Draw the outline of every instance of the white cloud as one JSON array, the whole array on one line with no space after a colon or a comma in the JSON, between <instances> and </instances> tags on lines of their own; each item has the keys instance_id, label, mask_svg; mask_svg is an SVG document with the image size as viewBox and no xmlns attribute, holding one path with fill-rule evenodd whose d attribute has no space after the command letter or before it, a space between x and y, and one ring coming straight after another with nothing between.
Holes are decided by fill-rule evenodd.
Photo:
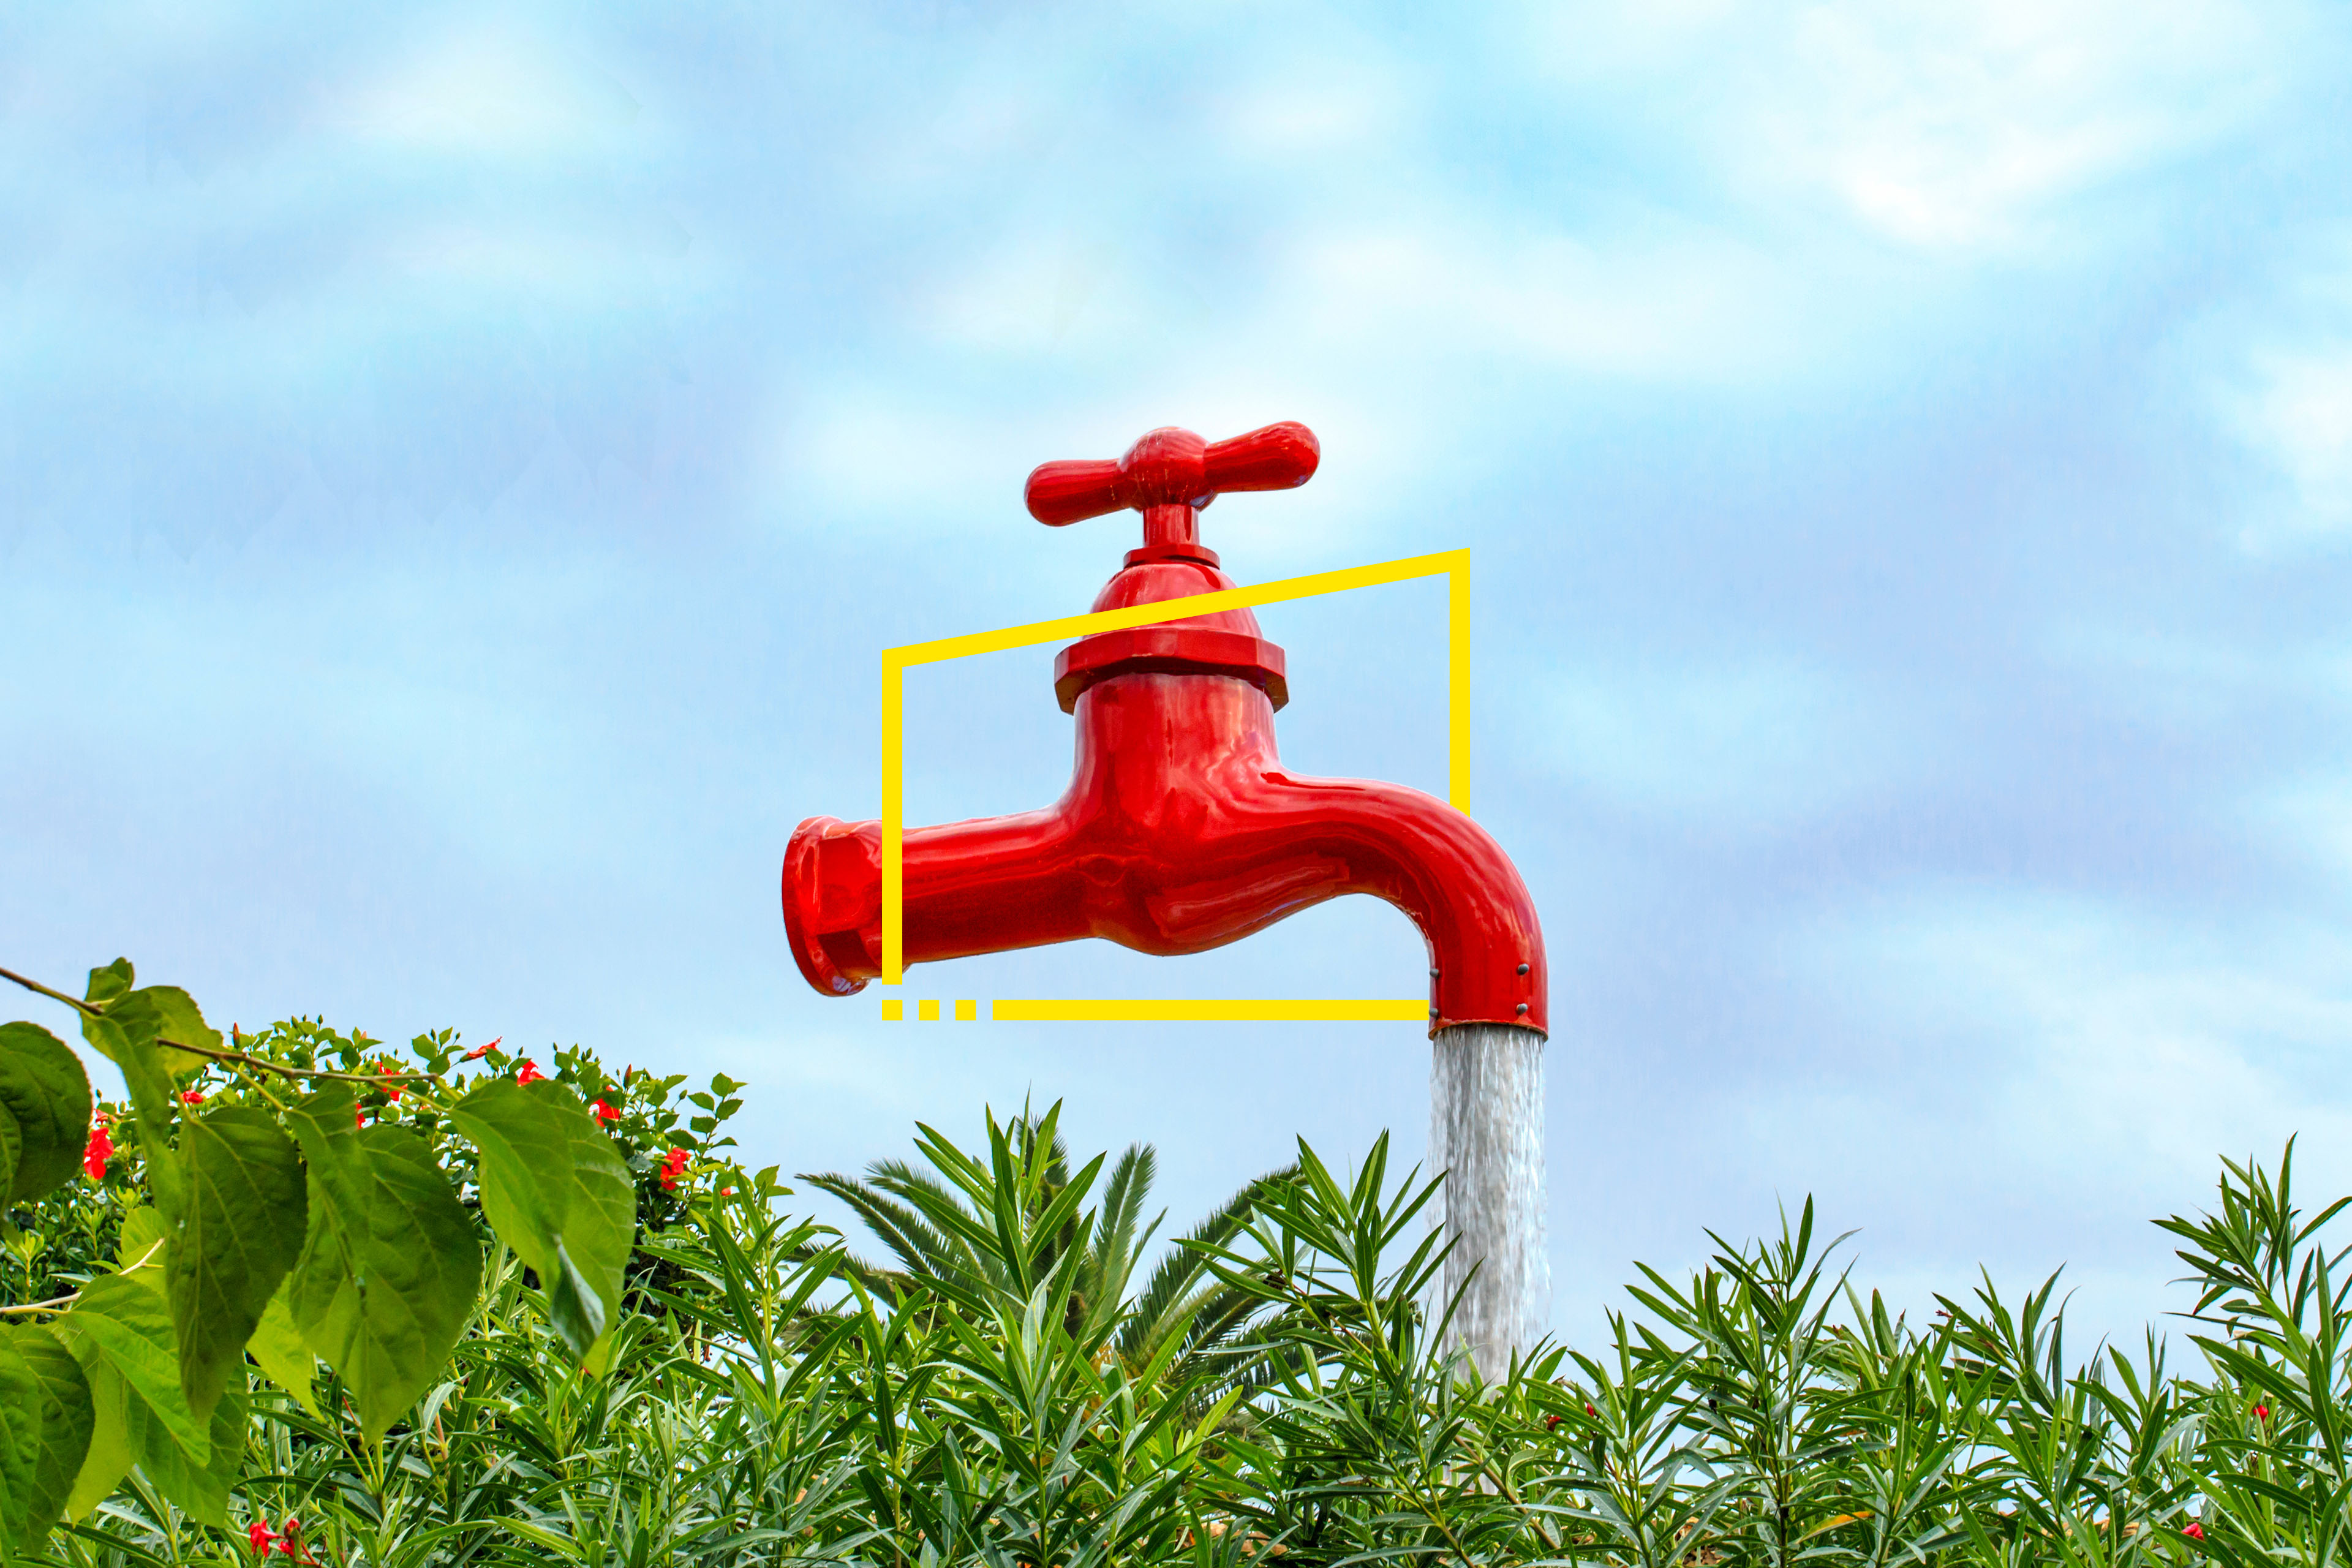
<instances>
[{"instance_id":1,"label":"white cloud","mask_svg":"<svg viewBox=\"0 0 2352 1568\"><path fill-rule=\"evenodd\" d=\"M2269 348L2251 355L2252 389L2228 398L2227 413L2243 440L2278 470L2293 489L2299 509L2288 532L2336 532L2352 524L2352 341L2339 341L2300 351Z\"/></svg>"},{"instance_id":2,"label":"white cloud","mask_svg":"<svg viewBox=\"0 0 2352 1568\"><path fill-rule=\"evenodd\" d=\"M2324 1182L2352 1183L2352 1100L2338 1090L2352 1034L2352 994L2342 982L2352 952L2342 931L2278 920L2217 931L2210 925L2022 889L1919 888L1900 900L1792 937L1825 992L1892 1040L1906 1066L1870 1090L1874 1112L1853 1119L1882 1151L1943 1146L2027 1188L2072 1183L2092 1200L2200 1190L2215 1175L2217 1153L2273 1159L2289 1134L2300 1132Z\"/></svg>"},{"instance_id":3,"label":"white cloud","mask_svg":"<svg viewBox=\"0 0 2352 1568\"><path fill-rule=\"evenodd\" d=\"M1279 160L1326 155L1361 156L1368 148L1383 141L1402 118L1407 93L1405 79L1384 62L1359 58L1341 65L1318 59L1307 70L1286 69L1274 78L1240 87L1223 99L1213 116L1230 155L1255 164Z\"/></svg>"},{"instance_id":4,"label":"white cloud","mask_svg":"<svg viewBox=\"0 0 2352 1568\"><path fill-rule=\"evenodd\" d=\"M1633 93L1655 81L1688 104L1690 131L1739 193L1781 205L1790 195L1812 192L1864 228L1900 244L1937 254L2001 253L2041 244L2070 199L2242 126L2294 61L2293 13L2200 0L2156 6L2122 0L2005 0L1962 4L1857 1L1792 7L1717 5L1634 8L1614 19L1552 15L1541 24L1556 69L1588 88Z\"/></svg>"},{"instance_id":5,"label":"white cloud","mask_svg":"<svg viewBox=\"0 0 2352 1568\"><path fill-rule=\"evenodd\" d=\"M1684 818L1741 831L1769 830L1863 805L1916 765L1913 728L1864 686L1839 673L1793 659L1764 658L1709 667L1561 673L1529 684L1524 746L1530 755L1549 758L1553 770L1638 816Z\"/></svg>"},{"instance_id":6,"label":"white cloud","mask_svg":"<svg viewBox=\"0 0 2352 1568\"><path fill-rule=\"evenodd\" d=\"M371 81L346 86L320 106L320 120L362 141L405 152L520 156L576 152L608 143L628 131L639 116L639 104L614 77L583 63L562 58L543 45L507 29L483 26L436 37L400 67Z\"/></svg>"},{"instance_id":7,"label":"white cloud","mask_svg":"<svg viewBox=\"0 0 2352 1568\"><path fill-rule=\"evenodd\" d=\"M2251 304L2220 310L2193 334L2220 366L2209 380L2210 405L2221 427L2277 479L2278 488L2243 529L2243 542L2254 551L2337 537L2352 528L2352 230L2338 220L2277 259L2281 280Z\"/></svg>"},{"instance_id":8,"label":"white cloud","mask_svg":"<svg viewBox=\"0 0 2352 1568\"><path fill-rule=\"evenodd\" d=\"M1792 292L1776 263L1729 236L1699 231L1661 235L1625 234L1591 243L1559 232L1510 233L1492 222L1425 209L1395 226L1326 232L1302 239L1292 260L1286 318L1304 324L1327 344L1383 358L1485 359L1639 377L1727 382L1792 356L1801 341Z\"/></svg>"}]
</instances>

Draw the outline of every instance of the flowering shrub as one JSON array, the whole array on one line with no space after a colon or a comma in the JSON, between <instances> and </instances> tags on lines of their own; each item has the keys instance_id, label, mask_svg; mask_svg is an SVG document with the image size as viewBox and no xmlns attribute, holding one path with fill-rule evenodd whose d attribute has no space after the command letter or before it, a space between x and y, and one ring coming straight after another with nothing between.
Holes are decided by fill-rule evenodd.
<instances>
[{"instance_id":1,"label":"flowering shrub","mask_svg":"<svg viewBox=\"0 0 2352 1568\"><path fill-rule=\"evenodd\" d=\"M0 1542L30 1552L63 1514L85 1515L136 1469L172 1504L198 1521L220 1526L244 1465L249 1425L247 1359L300 1400L311 1397L314 1356L335 1370L364 1439L375 1440L437 1380L480 1294L483 1222L538 1274L551 1321L573 1355L593 1359L609 1342L635 1236L635 1185L625 1158L565 1084L450 1079L446 1039L422 1039L416 1065L359 1060L370 1041L297 1023L255 1041L225 1042L183 990L138 984L127 959L92 971L79 998L9 973L6 977L71 1009L85 1041L121 1068L131 1095L128 1111L96 1106L79 1058L46 1029L26 1021L0 1026L0 1183L12 1205L39 1201L73 1180L111 1181L118 1132L141 1158L122 1173L111 1267L88 1255L76 1289L13 1307L0 1341ZM102 1226L89 1226L76 1237L99 1246Z\"/></svg>"},{"instance_id":2,"label":"flowering shrub","mask_svg":"<svg viewBox=\"0 0 2352 1568\"><path fill-rule=\"evenodd\" d=\"M851 1568L2333 1568L2352 1548L2352 1287L2326 1229L2343 1204L2305 1215L2292 1195L2292 1166L2226 1165L2213 1212L2159 1222L2194 1279L2185 1342L2067 1358L2056 1280L2009 1296L1988 1281L1916 1324L1849 1281L1805 1208L1777 1236L1717 1253L1686 1278L1646 1269L1599 1347L1544 1347L1489 1380L1463 1361L1433 1289L1442 1255L1423 1219L1434 1184L1391 1178L1383 1140L1350 1172L1309 1151L1150 1258L1150 1149L1073 1163L1050 1112L988 1124L988 1148L967 1152L926 1129L915 1161L877 1163L869 1183L812 1178L853 1204L890 1256L877 1263L788 1208L775 1170L744 1173L722 1133L742 1086L719 1078L705 1092L573 1049L521 1056L428 1035L400 1052L299 1019L230 1041L129 1105L89 1108L29 1025L0 1037L0 1102L15 1123L0 1397L0 1516L19 1555L74 1568L212 1564L711 1564ZM303 1190L349 1175L305 1138L422 1151L378 1191L452 1194L479 1279L448 1348L394 1408L368 1354L322 1354L298 1308L312 1231L225 1373L207 1420L182 1385L206 1332L173 1312L174 1268L206 1255L167 1227L154 1171L217 1174L205 1142L289 1126ZM509 1239L513 1143L474 1096L563 1104L570 1151L601 1139L637 1210L604 1326L583 1347L548 1279L545 1238ZM55 1426L75 1427L75 1374L98 1388L80 1471L45 1459ZM391 1231L431 1261L434 1232ZM184 1184L182 1216L214 1214ZM205 1043L159 1029L154 1049ZM415 1289L389 1269L365 1289ZM209 1441L201 1474L183 1433Z\"/></svg>"}]
</instances>

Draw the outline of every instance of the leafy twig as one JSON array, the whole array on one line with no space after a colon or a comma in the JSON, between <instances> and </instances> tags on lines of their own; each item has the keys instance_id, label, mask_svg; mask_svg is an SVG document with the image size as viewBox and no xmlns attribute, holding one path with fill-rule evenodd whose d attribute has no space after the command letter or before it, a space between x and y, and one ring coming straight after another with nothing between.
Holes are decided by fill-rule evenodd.
<instances>
[{"instance_id":1,"label":"leafy twig","mask_svg":"<svg viewBox=\"0 0 2352 1568\"><path fill-rule=\"evenodd\" d=\"M323 1079L377 1084L391 1080L435 1081L433 1074L407 1072L350 1073L320 1068L295 1068L246 1052L199 1046L160 1036L154 1044L221 1062L239 1063L296 1079ZM71 1006L86 1016L95 1018L105 1016L105 1008L67 994L0 966L0 978Z\"/></svg>"}]
</instances>

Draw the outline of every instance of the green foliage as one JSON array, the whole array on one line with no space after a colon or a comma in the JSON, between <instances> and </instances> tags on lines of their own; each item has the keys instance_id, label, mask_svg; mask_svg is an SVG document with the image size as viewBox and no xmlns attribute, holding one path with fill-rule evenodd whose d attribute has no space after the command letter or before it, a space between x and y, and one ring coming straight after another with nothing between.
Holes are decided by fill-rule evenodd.
<instances>
[{"instance_id":1,"label":"green foliage","mask_svg":"<svg viewBox=\"0 0 2352 1568\"><path fill-rule=\"evenodd\" d=\"M1384 1140L1350 1169L1301 1150L1152 1258L1152 1150L1073 1161L1054 1110L990 1121L979 1149L920 1128L913 1158L814 1182L851 1204L885 1251L873 1264L792 1208L773 1170L747 1173L723 1155L740 1084L696 1089L566 1050L545 1074L494 1049L473 1076L451 1036L425 1036L394 1059L375 1042L299 1019L216 1047L122 964L92 976L97 1037L125 1053L131 1105L101 1108L121 1142L100 1172L16 1201L0 1342L0 1530L11 1552L72 1568L153 1568L282 1555L297 1563L968 1568L1355 1568L1359 1564L1662 1568L2342 1568L2352 1539L2352 1290L2333 1205L2306 1216L2293 1199L2294 1163L2226 1164L2214 1213L2161 1221L2197 1285L2185 1342L2070 1352L2056 1280L2007 1294L1988 1279L1916 1325L1858 1286L1808 1205L1681 1279L1644 1268L1601 1346L1540 1348L1486 1380L1454 1347L1428 1181L1391 1171Z\"/></svg>"},{"instance_id":2,"label":"green foliage","mask_svg":"<svg viewBox=\"0 0 2352 1568\"><path fill-rule=\"evenodd\" d=\"M79 1059L47 1030L26 1022L0 1025L0 1189L12 1203L38 1197L69 1179L82 1153L91 1107L90 1089Z\"/></svg>"},{"instance_id":3,"label":"green foliage","mask_svg":"<svg viewBox=\"0 0 2352 1568\"><path fill-rule=\"evenodd\" d=\"M163 1512L224 1529L254 1434L248 1355L316 1418L315 1363L332 1368L363 1448L377 1444L441 1378L480 1295L484 1235L459 1184L485 1170L452 1108L488 1095L526 1104L548 1135L530 1177L548 1249L550 1301L576 1357L616 1318L635 1231L635 1192L625 1158L562 1083L454 1085L449 1038L419 1040L422 1071L360 1060L372 1042L299 1023L230 1047L180 988L140 985L129 961L92 969L80 999L8 973L5 978L73 1009L86 1041L121 1069L131 1105L98 1110L79 1058L46 1029L26 1022L0 1026L0 1194L33 1209L5 1233L27 1289L0 1328L0 1542L35 1552L66 1513L85 1518L128 1480ZM82 1163L96 1190L50 1205ZM28 1292L62 1273L68 1289L43 1300ZM118 1162L115 1133L136 1150ZM481 1196L504 1201L495 1175ZM417 1125L394 1125L404 1102Z\"/></svg>"},{"instance_id":4,"label":"green foliage","mask_svg":"<svg viewBox=\"0 0 2352 1568\"><path fill-rule=\"evenodd\" d=\"M193 1411L206 1415L244 1361L245 1346L258 1327L265 1308L295 1262L303 1243L307 1199L305 1173L294 1142L267 1109L226 1103L183 1121L182 1151L188 1179L187 1210L179 1233L167 1247L166 1279L184 1392Z\"/></svg>"}]
</instances>

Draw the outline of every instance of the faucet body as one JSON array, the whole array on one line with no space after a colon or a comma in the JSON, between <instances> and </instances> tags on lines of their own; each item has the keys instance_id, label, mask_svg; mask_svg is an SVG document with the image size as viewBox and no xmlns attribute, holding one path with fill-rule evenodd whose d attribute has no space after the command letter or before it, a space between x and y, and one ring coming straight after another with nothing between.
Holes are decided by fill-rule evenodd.
<instances>
[{"instance_id":1,"label":"faucet body","mask_svg":"<svg viewBox=\"0 0 2352 1568\"><path fill-rule=\"evenodd\" d=\"M1540 927L1523 881L1495 839L1451 804L1400 784L1297 775L1280 763L1273 716L1288 696L1284 661L1247 608L1083 638L1056 660L1056 696L1075 719L1075 770L1062 798L1044 810L906 830L903 839L903 956L909 964L1096 937L1153 954L1197 953L1240 939L1302 909L1347 893L1373 894L1408 913L1429 945L1432 1036L1448 1026L1483 1022L1548 1031L1547 973ZM847 995L880 973L880 824L815 817L800 824L784 857L782 900L793 951L804 977L822 993ZM1153 432L1122 465L1049 465L1031 480L1031 508L1043 520L1060 522L1049 481L1055 469L1117 469L1119 502L1143 510L1147 540L1095 600L1096 610L1168 600L1235 586L1197 539L1202 443L1184 432ZM1193 469L1138 498L1132 471L1167 464L1164 437L1188 438ZM1288 430L1306 440L1312 473L1312 436L1291 425L1219 444L1233 448Z\"/></svg>"}]
</instances>

